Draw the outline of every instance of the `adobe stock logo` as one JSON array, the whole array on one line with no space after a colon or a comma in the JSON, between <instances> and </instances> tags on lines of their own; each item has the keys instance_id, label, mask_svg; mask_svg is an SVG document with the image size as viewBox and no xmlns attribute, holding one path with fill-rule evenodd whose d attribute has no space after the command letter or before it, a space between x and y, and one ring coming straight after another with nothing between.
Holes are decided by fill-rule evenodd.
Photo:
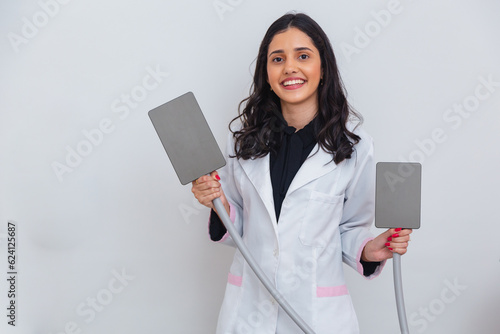
<instances>
[{"instance_id":1,"label":"adobe stock logo","mask_svg":"<svg viewBox=\"0 0 500 334\"><path fill-rule=\"evenodd\" d=\"M420 139L416 139L414 142L417 147L408 154L407 158L399 156L400 161L413 161L422 163L436 152L439 146L447 141L449 137L450 129L454 131L458 130L464 123L469 118L480 109L482 103L489 99L497 92L500 87L500 81L495 81L492 74L485 76L482 75L478 76L478 82L471 91L470 94L464 97L445 110L442 116L442 120L447 124L448 128L444 127L437 127L432 130L429 136Z\"/></svg>"},{"instance_id":2,"label":"adobe stock logo","mask_svg":"<svg viewBox=\"0 0 500 334\"><path fill-rule=\"evenodd\" d=\"M451 283L447 278L444 282L445 287L441 291L438 297L430 301L427 307L420 307L417 312L413 312L409 317L409 322L411 326L418 326L418 332L423 333L428 327L430 322L436 321L437 317L445 312L448 306L455 302L457 299L468 287L459 283L457 277Z\"/></svg>"},{"instance_id":3,"label":"adobe stock logo","mask_svg":"<svg viewBox=\"0 0 500 334\"><path fill-rule=\"evenodd\" d=\"M84 161L98 146L102 145L105 140L116 128L116 126L128 118L132 110L137 109L140 105L149 95L149 94L160 86L170 74L162 70L159 64L156 68L149 66L145 69L146 74L143 76L141 81L125 93L123 93L112 101L110 107L112 113L115 114L115 121L110 117L105 117L100 120L96 126L90 129L84 129L80 131L82 139L73 145L65 145L66 154L64 159L54 160L51 164L52 169L59 182L63 182L65 175L71 173L84 162Z\"/></svg>"},{"instance_id":4,"label":"adobe stock logo","mask_svg":"<svg viewBox=\"0 0 500 334\"><path fill-rule=\"evenodd\" d=\"M50 20L58 15L61 9L61 5L66 5L72 0L41 0L37 2L40 9L33 14L30 19L26 17L21 18L22 26L19 34L10 31L7 36L12 47L17 54L20 50L19 47L23 44L27 44L39 34L40 29L44 28L48 24Z\"/></svg>"},{"instance_id":5,"label":"adobe stock logo","mask_svg":"<svg viewBox=\"0 0 500 334\"><path fill-rule=\"evenodd\" d=\"M354 27L355 36L354 36L352 44L343 41L340 45L341 50L348 62L351 62L354 54L358 54L370 44L377 37L382 33L382 31L390 25L394 16L401 14L404 8L399 0L390 0L387 4L386 9L382 9L378 11L371 11L370 14L373 20L367 21L362 29L358 26Z\"/></svg>"},{"instance_id":6,"label":"adobe stock logo","mask_svg":"<svg viewBox=\"0 0 500 334\"><path fill-rule=\"evenodd\" d=\"M213 2L213 6L219 17L222 22L224 20L224 16L226 12L232 12L233 10L244 2L244 0L216 0Z\"/></svg>"},{"instance_id":7,"label":"adobe stock logo","mask_svg":"<svg viewBox=\"0 0 500 334\"><path fill-rule=\"evenodd\" d=\"M123 292L129 284L129 283L135 279L135 276L129 275L123 267L120 272L114 268L111 272L112 276L108 281L106 286L95 293L90 295L83 301L76 306L75 314L82 318L83 318L85 324L88 324L94 321L98 316L98 314L106 310L117 296ZM55 332L51 332L48 334L80 334L85 332L80 319L76 321L73 319L60 326L62 327Z\"/></svg>"}]
</instances>

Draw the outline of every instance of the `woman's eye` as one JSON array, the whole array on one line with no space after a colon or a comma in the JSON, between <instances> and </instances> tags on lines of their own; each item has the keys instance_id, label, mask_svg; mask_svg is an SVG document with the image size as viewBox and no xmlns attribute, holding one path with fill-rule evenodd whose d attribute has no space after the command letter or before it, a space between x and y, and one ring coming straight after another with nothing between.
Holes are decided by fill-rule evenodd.
<instances>
[{"instance_id":1,"label":"woman's eye","mask_svg":"<svg viewBox=\"0 0 500 334\"><path fill-rule=\"evenodd\" d=\"M281 62L283 59L280 57L275 57L273 60L273 62Z\"/></svg>"},{"instance_id":2,"label":"woman's eye","mask_svg":"<svg viewBox=\"0 0 500 334\"><path fill-rule=\"evenodd\" d=\"M302 60L308 59L310 57L306 54L303 54L298 57Z\"/></svg>"}]
</instances>

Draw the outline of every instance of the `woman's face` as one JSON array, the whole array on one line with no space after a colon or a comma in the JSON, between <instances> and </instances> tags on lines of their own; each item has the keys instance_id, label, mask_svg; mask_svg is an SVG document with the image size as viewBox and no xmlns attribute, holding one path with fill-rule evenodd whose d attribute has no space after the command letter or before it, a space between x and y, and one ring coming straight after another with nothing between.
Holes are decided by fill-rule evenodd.
<instances>
[{"instance_id":1,"label":"woman's face","mask_svg":"<svg viewBox=\"0 0 500 334\"><path fill-rule=\"evenodd\" d=\"M321 61L319 52L308 35L296 28L290 28L284 32L275 35L270 44L268 50L267 67L268 81L272 89L281 100L282 107L292 106L310 106L315 103L317 109L317 90L322 76Z\"/></svg>"}]
</instances>

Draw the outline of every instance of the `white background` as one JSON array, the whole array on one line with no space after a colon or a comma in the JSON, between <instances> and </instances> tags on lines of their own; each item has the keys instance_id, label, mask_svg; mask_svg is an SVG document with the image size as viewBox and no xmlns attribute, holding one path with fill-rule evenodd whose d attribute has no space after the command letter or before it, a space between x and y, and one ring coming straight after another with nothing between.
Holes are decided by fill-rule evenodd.
<instances>
[{"instance_id":1,"label":"white background","mask_svg":"<svg viewBox=\"0 0 500 334\"><path fill-rule=\"evenodd\" d=\"M500 285L500 254L498 208L500 182L499 167L500 46L498 42L500 5L497 1L408 1L247 1L237 0L145 1L81 1L25 0L0 3L0 207L0 310L0 333L85 333L214 333L233 249L209 242L206 223L208 210L193 203L190 187L181 187L147 115L149 110L188 91L194 92L221 147L225 144L228 123L237 113L237 103L247 96L258 46L270 23L289 10L303 11L312 16L330 36L352 105L365 117L365 127L375 140L377 161L417 160L423 163L422 229L414 232L409 253L402 258L406 304L412 333L499 333ZM392 266L389 262L380 278L368 282L349 268L348 283L363 333L398 333L398 327L392 283ZM7 221L17 221L17 264L16 327L7 326ZM109 133L95 137L91 147L83 132L96 129L104 122ZM69 151L79 149L86 154L70 168L66 161ZM394 12L381 24L376 19L389 8ZM128 115L122 97L134 95ZM463 116L448 110L465 103ZM62 175L53 169L58 164L67 166ZM148 71L162 72L155 82ZM141 88L145 79L150 90ZM481 80L493 82L487 88ZM431 142L433 132L440 135Z\"/></svg>"}]
</instances>

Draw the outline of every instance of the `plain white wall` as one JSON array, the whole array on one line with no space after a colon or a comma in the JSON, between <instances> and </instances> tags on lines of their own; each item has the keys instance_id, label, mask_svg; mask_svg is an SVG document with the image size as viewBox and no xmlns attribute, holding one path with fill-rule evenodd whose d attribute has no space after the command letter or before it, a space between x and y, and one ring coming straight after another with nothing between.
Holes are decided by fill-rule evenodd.
<instances>
[{"instance_id":1,"label":"plain white wall","mask_svg":"<svg viewBox=\"0 0 500 334\"><path fill-rule=\"evenodd\" d=\"M0 267L7 276L7 221L12 220L18 223L17 248L18 287L16 328L7 325L7 280L0 279L1 333L87 333L213 333L226 282L227 272L234 250L208 241L206 223L208 210L194 203L189 187L181 187L146 113L151 109L189 90L194 92L222 148L225 142L228 122L237 114L237 103L247 95L258 46L269 24L289 10L305 11L321 25L332 41L352 105L364 116L366 129L375 139L377 161L420 160L423 164L422 229L415 231L409 253L402 258L407 311L412 333L500 333L497 312L500 307L500 250L497 206L500 184L498 165L500 86L499 3L495 1L318 1L246 1L242 0L128 1L24 0L0 4L1 59L0 66ZM392 266L389 261L382 276L370 282L348 269L348 282L363 333L398 333L398 326L392 284ZM72 150L87 155L77 159Z\"/></svg>"}]
</instances>

